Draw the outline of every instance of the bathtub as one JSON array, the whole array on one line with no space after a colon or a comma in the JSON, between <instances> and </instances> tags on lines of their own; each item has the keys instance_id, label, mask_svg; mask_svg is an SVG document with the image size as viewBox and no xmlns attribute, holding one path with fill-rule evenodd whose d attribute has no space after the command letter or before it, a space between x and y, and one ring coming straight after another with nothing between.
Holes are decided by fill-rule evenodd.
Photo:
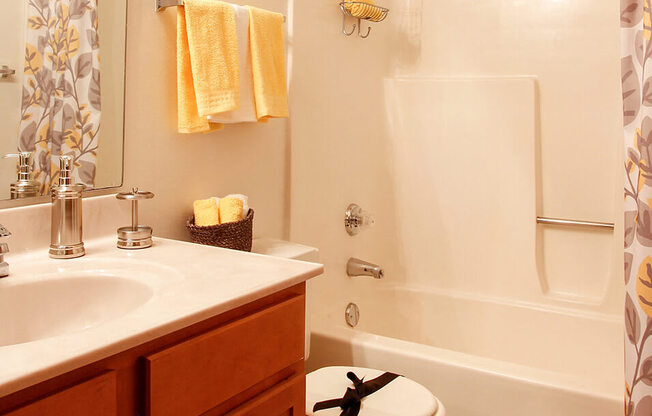
<instances>
[{"instance_id":1,"label":"bathtub","mask_svg":"<svg viewBox=\"0 0 652 416\"><path fill-rule=\"evenodd\" d=\"M346 295L360 307L360 320L355 328L347 327L344 318L345 303L325 312L313 314L311 322L312 345L307 367L308 371L328 365L350 365L376 368L401 373L428 387L443 402L450 416L612 416L623 413L623 326L621 317L584 312L558 307L546 307L496 299L406 287L375 287L372 296Z\"/></svg>"}]
</instances>

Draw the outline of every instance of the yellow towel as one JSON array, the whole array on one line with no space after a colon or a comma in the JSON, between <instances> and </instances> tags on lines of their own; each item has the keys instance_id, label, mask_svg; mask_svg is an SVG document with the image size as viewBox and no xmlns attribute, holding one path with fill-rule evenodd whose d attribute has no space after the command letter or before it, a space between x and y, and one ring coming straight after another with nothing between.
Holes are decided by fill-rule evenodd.
<instances>
[{"instance_id":1,"label":"yellow towel","mask_svg":"<svg viewBox=\"0 0 652 416\"><path fill-rule=\"evenodd\" d=\"M253 80L257 116L259 121L265 121L269 118L276 117L288 117L287 89L283 16L280 14L248 6L250 14L250 43L252 58Z\"/></svg>"},{"instance_id":2,"label":"yellow towel","mask_svg":"<svg viewBox=\"0 0 652 416\"><path fill-rule=\"evenodd\" d=\"M185 0L185 6L178 8L177 25L177 73L178 103L178 130L182 133L206 132L223 128L221 124L210 124L207 119L208 115L237 109L240 105L238 59L238 50L235 14L233 7L227 3L211 0Z\"/></svg>"},{"instance_id":3,"label":"yellow towel","mask_svg":"<svg viewBox=\"0 0 652 416\"><path fill-rule=\"evenodd\" d=\"M200 226L211 226L220 224L219 209L216 201L213 197L205 200L198 200L194 201L193 205L195 220L195 225Z\"/></svg>"},{"instance_id":4,"label":"yellow towel","mask_svg":"<svg viewBox=\"0 0 652 416\"><path fill-rule=\"evenodd\" d=\"M239 198L233 197L226 197L219 200L220 219L222 224L227 223L239 221L243 219L243 200Z\"/></svg>"}]
</instances>

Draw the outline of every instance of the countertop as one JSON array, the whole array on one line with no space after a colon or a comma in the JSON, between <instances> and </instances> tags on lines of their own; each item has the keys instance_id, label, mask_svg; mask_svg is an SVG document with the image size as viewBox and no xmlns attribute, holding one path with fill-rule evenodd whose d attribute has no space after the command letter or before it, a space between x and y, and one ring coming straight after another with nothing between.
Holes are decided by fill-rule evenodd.
<instances>
[{"instance_id":1,"label":"countertop","mask_svg":"<svg viewBox=\"0 0 652 416\"><path fill-rule=\"evenodd\" d=\"M152 289L153 294L148 301L130 312L84 329L20 344L0 346L0 397L126 350L305 281L322 273L323 265L224 249L159 238L154 238L154 247L142 250L121 250L115 247L115 237L86 241L86 256L78 259L66 260L50 260L45 249L5 257L10 265L11 276L0 280L0 291L15 285L26 285L45 280L63 279L77 275L92 279L88 273L106 277L114 276L141 283ZM39 311L36 307L30 319L39 319ZM74 303L77 299L61 299L61 302Z\"/></svg>"}]
</instances>

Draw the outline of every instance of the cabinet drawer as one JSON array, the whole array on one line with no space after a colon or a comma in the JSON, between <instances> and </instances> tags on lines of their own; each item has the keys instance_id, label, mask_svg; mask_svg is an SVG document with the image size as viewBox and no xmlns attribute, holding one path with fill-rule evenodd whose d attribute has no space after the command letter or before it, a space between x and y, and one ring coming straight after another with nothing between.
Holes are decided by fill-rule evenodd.
<instances>
[{"instance_id":1,"label":"cabinet drawer","mask_svg":"<svg viewBox=\"0 0 652 416\"><path fill-rule=\"evenodd\" d=\"M146 357L146 409L148 415L157 416L199 415L215 407L224 401L303 359L304 345L304 295L300 295L221 327Z\"/></svg>"},{"instance_id":2,"label":"cabinet drawer","mask_svg":"<svg viewBox=\"0 0 652 416\"><path fill-rule=\"evenodd\" d=\"M117 394L115 373L110 372L65 389L6 414L6 416L41 416L45 415L52 416L84 415L105 416L115 416L117 412Z\"/></svg>"},{"instance_id":3,"label":"cabinet drawer","mask_svg":"<svg viewBox=\"0 0 652 416\"><path fill-rule=\"evenodd\" d=\"M283 382L263 393L257 397L230 412L226 416L305 416L305 375L301 374L293 377ZM205 416L211 416L209 411Z\"/></svg>"}]
</instances>

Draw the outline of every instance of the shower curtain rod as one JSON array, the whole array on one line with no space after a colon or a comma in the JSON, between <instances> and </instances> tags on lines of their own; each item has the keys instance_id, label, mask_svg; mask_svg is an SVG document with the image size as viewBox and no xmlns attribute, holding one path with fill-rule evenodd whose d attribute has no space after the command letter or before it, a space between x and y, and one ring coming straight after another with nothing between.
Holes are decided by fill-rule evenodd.
<instances>
[{"instance_id":1,"label":"shower curtain rod","mask_svg":"<svg viewBox=\"0 0 652 416\"><path fill-rule=\"evenodd\" d=\"M155 0L155 11L158 11L157 12L169 7L179 6L183 6L185 1L181 0ZM284 22L287 20L285 15L283 18Z\"/></svg>"}]
</instances>

